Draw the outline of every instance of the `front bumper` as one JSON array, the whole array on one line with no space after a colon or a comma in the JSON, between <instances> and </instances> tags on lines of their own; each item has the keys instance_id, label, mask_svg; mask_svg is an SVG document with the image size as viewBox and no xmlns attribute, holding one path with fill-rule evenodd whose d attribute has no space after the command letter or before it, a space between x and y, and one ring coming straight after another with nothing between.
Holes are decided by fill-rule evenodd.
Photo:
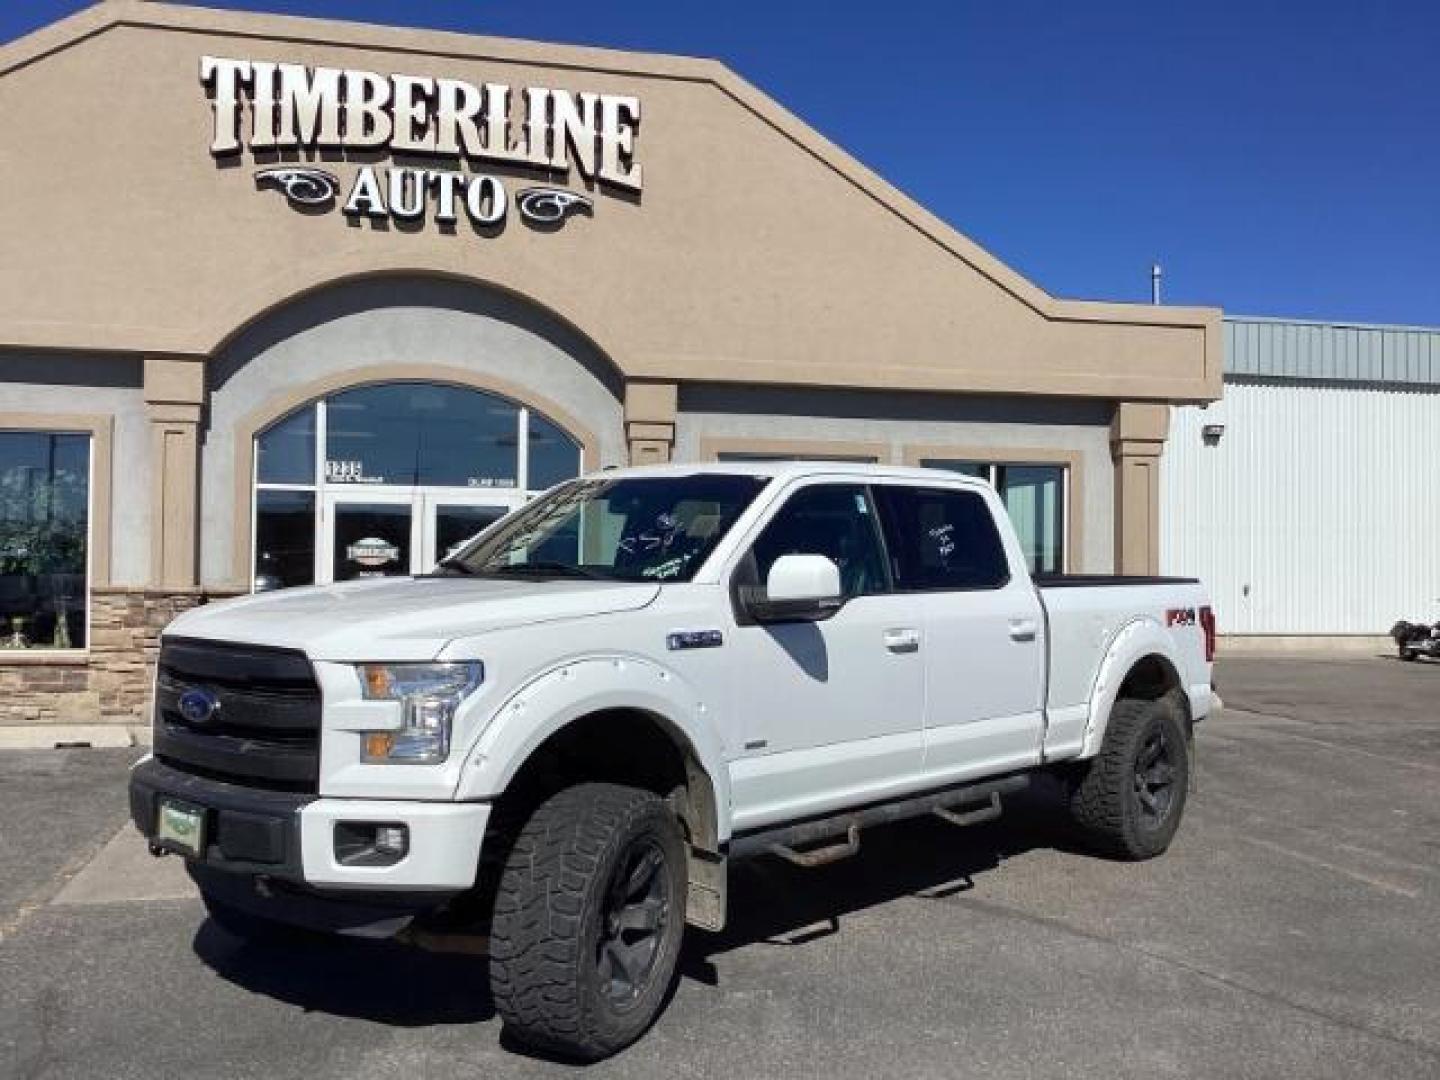
<instances>
[{"instance_id":1,"label":"front bumper","mask_svg":"<svg viewBox=\"0 0 1440 1080\"><path fill-rule=\"evenodd\" d=\"M158 798L166 795L205 810L207 839L203 858L191 861L210 871L239 876L261 877L313 890L408 894L424 893L437 903L474 885L490 806L485 803L453 803L333 798L252 788L210 779L173 768L149 756L132 769L129 793L132 819L142 834L153 840L156 832ZM382 866L348 865L338 861L335 848L336 826L343 822L379 822L406 825L409 836L408 854L394 864Z\"/></svg>"}]
</instances>

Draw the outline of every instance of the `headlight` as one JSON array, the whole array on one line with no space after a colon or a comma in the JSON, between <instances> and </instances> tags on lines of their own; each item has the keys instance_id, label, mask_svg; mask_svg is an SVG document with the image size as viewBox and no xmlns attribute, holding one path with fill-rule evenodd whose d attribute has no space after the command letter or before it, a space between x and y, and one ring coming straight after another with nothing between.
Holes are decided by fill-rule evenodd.
<instances>
[{"instance_id":1,"label":"headlight","mask_svg":"<svg viewBox=\"0 0 1440 1080\"><path fill-rule=\"evenodd\" d=\"M435 764L446 760L449 754L453 717L460 703L482 684L484 671L480 661L457 663L371 663L358 665L364 699L394 701L401 703L402 723L399 729L363 733L362 760L371 763Z\"/></svg>"}]
</instances>

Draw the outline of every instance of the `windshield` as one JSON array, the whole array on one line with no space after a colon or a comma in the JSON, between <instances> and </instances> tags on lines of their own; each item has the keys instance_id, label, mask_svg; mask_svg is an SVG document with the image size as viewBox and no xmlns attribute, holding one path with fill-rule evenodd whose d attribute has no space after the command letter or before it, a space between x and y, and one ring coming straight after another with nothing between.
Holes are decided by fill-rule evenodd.
<instances>
[{"instance_id":1,"label":"windshield","mask_svg":"<svg viewBox=\"0 0 1440 1080\"><path fill-rule=\"evenodd\" d=\"M765 477L699 473L690 475L578 480L562 485L506 519L440 564L443 569L462 574L493 576L578 577L610 580L671 582L689 580L767 481Z\"/></svg>"}]
</instances>

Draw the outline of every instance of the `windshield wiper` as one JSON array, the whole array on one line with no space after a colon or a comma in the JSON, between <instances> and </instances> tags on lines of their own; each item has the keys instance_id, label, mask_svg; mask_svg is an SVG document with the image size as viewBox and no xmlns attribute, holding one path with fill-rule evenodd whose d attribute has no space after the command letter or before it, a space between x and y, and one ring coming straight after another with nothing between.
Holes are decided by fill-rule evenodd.
<instances>
[{"instance_id":1,"label":"windshield wiper","mask_svg":"<svg viewBox=\"0 0 1440 1080\"><path fill-rule=\"evenodd\" d=\"M437 561L437 568L454 571L467 576L476 576L479 572L469 564L456 558L448 556Z\"/></svg>"},{"instance_id":2,"label":"windshield wiper","mask_svg":"<svg viewBox=\"0 0 1440 1080\"><path fill-rule=\"evenodd\" d=\"M602 580L601 575L576 565L550 561L532 561L486 568L486 573L496 575L511 575L562 576L593 580Z\"/></svg>"}]
</instances>

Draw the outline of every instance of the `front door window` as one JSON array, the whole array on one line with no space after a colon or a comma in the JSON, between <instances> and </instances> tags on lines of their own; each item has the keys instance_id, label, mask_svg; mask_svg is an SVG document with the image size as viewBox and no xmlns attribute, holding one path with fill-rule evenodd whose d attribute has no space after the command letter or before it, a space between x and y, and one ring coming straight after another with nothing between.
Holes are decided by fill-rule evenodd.
<instances>
[{"instance_id":1,"label":"front door window","mask_svg":"<svg viewBox=\"0 0 1440 1080\"><path fill-rule=\"evenodd\" d=\"M581 446L553 421L510 399L463 387L429 382L398 382L363 386L335 393L290 413L256 437L252 584L258 590L427 571L440 559L538 491L580 473Z\"/></svg>"}]
</instances>

